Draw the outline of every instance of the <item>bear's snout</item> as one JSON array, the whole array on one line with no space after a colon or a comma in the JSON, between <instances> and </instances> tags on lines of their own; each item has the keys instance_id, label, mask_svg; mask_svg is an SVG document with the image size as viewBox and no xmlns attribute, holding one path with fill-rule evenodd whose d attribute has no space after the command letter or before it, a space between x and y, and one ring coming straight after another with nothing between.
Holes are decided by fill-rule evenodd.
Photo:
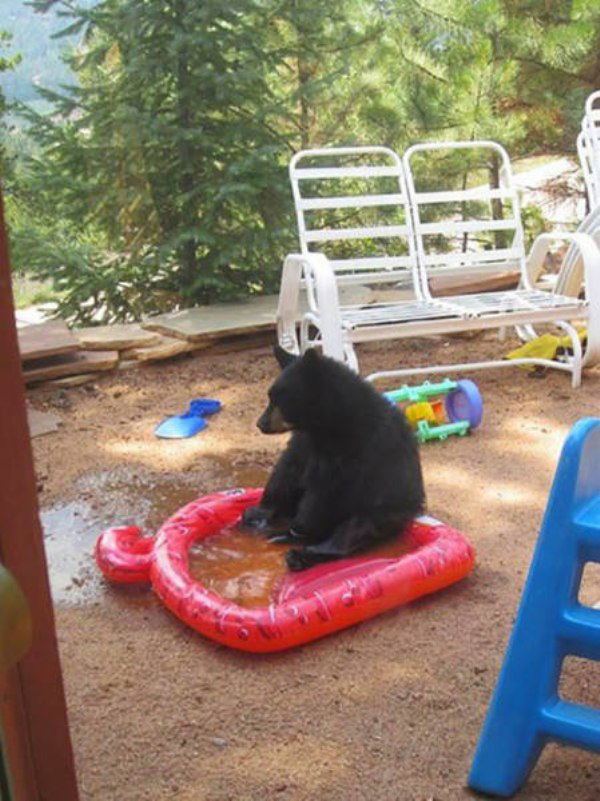
<instances>
[{"instance_id":1,"label":"bear's snout","mask_svg":"<svg viewBox=\"0 0 600 801\"><path fill-rule=\"evenodd\" d=\"M282 433L290 430L291 427L285 420L279 407L270 404L257 421L257 426L262 433L267 434Z\"/></svg>"}]
</instances>

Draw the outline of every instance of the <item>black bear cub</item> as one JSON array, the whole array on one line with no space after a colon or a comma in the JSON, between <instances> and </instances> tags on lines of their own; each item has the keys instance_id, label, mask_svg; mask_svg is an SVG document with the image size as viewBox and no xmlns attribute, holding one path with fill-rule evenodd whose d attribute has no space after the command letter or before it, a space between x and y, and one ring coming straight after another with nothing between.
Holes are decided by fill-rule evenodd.
<instances>
[{"instance_id":1,"label":"black bear cub","mask_svg":"<svg viewBox=\"0 0 600 801\"><path fill-rule=\"evenodd\" d=\"M256 425L266 434L292 431L291 440L272 471L260 505L246 509L243 521L248 526L278 532L270 539L297 545L285 555L290 570L302 570L320 562L349 556L361 552L398 534L405 525L424 509L425 497L417 442L403 414L395 408L368 383L344 365L311 349L298 358L277 346L274 353L283 370L269 390L269 404Z\"/></svg>"}]
</instances>

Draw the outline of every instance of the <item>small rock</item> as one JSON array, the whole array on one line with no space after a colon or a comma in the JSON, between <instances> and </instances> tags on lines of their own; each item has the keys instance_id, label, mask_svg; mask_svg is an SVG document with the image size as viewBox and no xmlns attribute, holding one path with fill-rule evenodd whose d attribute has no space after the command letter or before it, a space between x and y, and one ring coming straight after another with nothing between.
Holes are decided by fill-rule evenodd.
<instances>
[{"instance_id":1,"label":"small rock","mask_svg":"<svg viewBox=\"0 0 600 801\"><path fill-rule=\"evenodd\" d=\"M69 409L73 407L73 403L67 392L64 390L59 390L51 395L48 402L52 406L56 408L65 409Z\"/></svg>"},{"instance_id":2,"label":"small rock","mask_svg":"<svg viewBox=\"0 0 600 801\"><path fill-rule=\"evenodd\" d=\"M229 741L224 738L218 737L214 737L211 741L213 745L219 748L224 748L228 746L229 745Z\"/></svg>"}]
</instances>

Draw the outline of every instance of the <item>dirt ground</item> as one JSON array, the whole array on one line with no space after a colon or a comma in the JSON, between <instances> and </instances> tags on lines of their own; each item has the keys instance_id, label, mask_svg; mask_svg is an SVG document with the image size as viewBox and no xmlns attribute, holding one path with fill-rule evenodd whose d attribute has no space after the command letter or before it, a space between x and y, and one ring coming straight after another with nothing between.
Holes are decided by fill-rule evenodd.
<instances>
[{"instance_id":1,"label":"dirt ground","mask_svg":"<svg viewBox=\"0 0 600 801\"><path fill-rule=\"evenodd\" d=\"M471 759L513 622L563 438L576 418L600 413L600 373L588 373L580 390L572 391L569 376L555 371L538 380L515 368L474 373L485 400L484 423L475 434L421 447L430 513L465 532L477 550L477 568L467 580L445 591L295 651L261 657L227 650L183 627L150 593L107 587L99 580L90 549L102 526L137 521L152 529L184 503L211 490L263 483L284 439L262 435L254 426L277 368L267 346L237 353L197 356L106 376L93 387L61 390L40 387L28 392L32 407L57 412L62 422L60 432L34 440L41 503L56 603L56 616L82 801L452 801L473 797L465 786ZM525 801L597 801L600 784L600 759L583 751L549 746L519 798ZM425 340L364 347L361 360L362 372L408 364L447 361L498 353L498 343L489 336L477 339ZM154 425L167 414L183 411L192 397L218 397L225 407L201 434L189 440L161 441L153 436ZM569 699L593 702L600 686L600 672L589 664L569 659L561 688ZM584 599L591 603L600 599L600 576L590 569L584 576Z\"/></svg>"}]
</instances>

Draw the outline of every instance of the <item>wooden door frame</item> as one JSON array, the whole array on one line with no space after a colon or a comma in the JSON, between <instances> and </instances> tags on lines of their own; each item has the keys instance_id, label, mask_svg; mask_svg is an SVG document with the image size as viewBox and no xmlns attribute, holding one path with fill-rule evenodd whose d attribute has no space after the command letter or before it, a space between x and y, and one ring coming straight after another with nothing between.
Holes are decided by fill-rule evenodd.
<instances>
[{"instance_id":1,"label":"wooden door frame","mask_svg":"<svg viewBox=\"0 0 600 801\"><path fill-rule=\"evenodd\" d=\"M27 419L25 395L16 333L8 245L0 191L0 559L18 581L30 605L33 619L33 643L29 652L9 674L0 675L0 711L2 715L6 754L10 768L15 801L77 801L78 795L73 756L68 726L64 692L41 526L39 521L36 482Z\"/></svg>"}]
</instances>

